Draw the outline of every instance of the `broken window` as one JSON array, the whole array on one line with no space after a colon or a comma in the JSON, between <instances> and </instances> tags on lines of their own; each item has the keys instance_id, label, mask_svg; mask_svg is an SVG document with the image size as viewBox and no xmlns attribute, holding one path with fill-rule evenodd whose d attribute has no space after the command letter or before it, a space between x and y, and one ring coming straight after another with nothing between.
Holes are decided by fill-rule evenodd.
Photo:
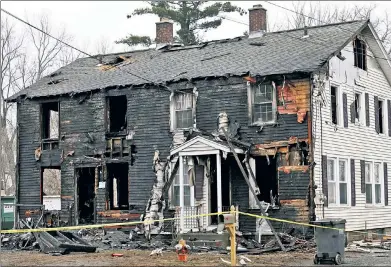
<instances>
[{"instance_id":1,"label":"broken window","mask_svg":"<svg viewBox=\"0 0 391 267\"><path fill-rule=\"evenodd\" d=\"M191 206L194 198L194 187L190 185L188 171L188 165L184 163L183 169L184 185L184 205L187 206ZM172 196L171 205L174 206L180 206L180 177L179 168L177 172L178 173L176 173L172 188Z\"/></svg>"},{"instance_id":2,"label":"broken window","mask_svg":"<svg viewBox=\"0 0 391 267\"><path fill-rule=\"evenodd\" d=\"M348 186L348 170L347 166L348 166L347 160L343 159L336 159L330 158L327 162L328 189L328 204L343 205L347 205L349 197Z\"/></svg>"},{"instance_id":3,"label":"broken window","mask_svg":"<svg viewBox=\"0 0 391 267\"><path fill-rule=\"evenodd\" d=\"M192 128L194 123L194 118L193 120L194 112L194 101L193 94L191 93L179 93L175 95L174 94L172 105L173 109L172 114L172 125L173 130L176 129L185 129Z\"/></svg>"},{"instance_id":4,"label":"broken window","mask_svg":"<svg viewBox=\"0 0 391 267\"><path fill-rule=\"evenodd\" d=\"M361 93L355 93L354 107L355 111L355 122L360 122L361 118L362 109L361 98Z\"/></svg>"},{"instance_id":5,"label":"broken window","mask_svg":"<svg viewBox=\"0 0 391 267\"><path fill-rule=\"evenodd\" d=\"M128 195L129 190L128 185L129 187L128 178L128 163L112 163L107 165L107 173L108 171L107 184L106 189L108 190L109 204L110 210L114 210L116 209L121 210L125 210L129 208L129 193Z\"/></svg>"},{"instance_id":6,"label":"broken window","mask_svg":"<svg viewBox=\"0 0 391 267\"><path fill-rule=\"evenodd\" d=\"M340 112L339 110L340 108L338 88L334 86L331 86L331 114L332 124L339 125L340 121Z\"/></svg>"},{"instance_id":7,"label":"broken window","mask_svg":"<svg viewBox=\"0 0 391 267\"><path fill-rule=\"evenodd\" d=\"M384 101L382 100L378 100L378 112L377 114L375 113L378 117L379 125L379 133L383 134L385 131L385 127L384 122L385 124L384 113Z\"/></svg>"},{"instance_id":8,"label":"broken window","mask_svg":"<svg viewBox=\"0 0 391 267\"><path fill-rule=\"evenodd\" d=\"M41 136L43 140L48 139L59 139L59 102L49 102L45 103L41 103L41 110L42 136Z\"/></svg>"},{"instance_id":9,"label":"broken window","mask_svg":"<svg viewBox=\"0 0 391 267\"><path fill-rule=\"evenodd\" d=\"M61 210L61 172L60 168L41 168L41 194L42 198L41 199L42 203L45 207L46 210Z\"/></svg>"},{"instance_id":10,"label":"broken window","mask_svg":"<svg viewBox=\"0 0 391 267\"><path fill-rule=\"evenodd\" d=\"M366 45L364 41L357 38L356 38L353 43L354 61L354 66L364 70L367 70L367 66L366 55L367 54L366 49Z\"/></svg>"},{"instance_id":11,"label":"broken window","mask_svg":"<svg viewBox=\"0 0 391 267\"><path fill-rule=\"evenodd\" d=\"M257 124L274 123L276 119L276 96L275 87L271 84L264 84L260 85L253 86L252 95L252 122Z\"/></svg>"},{"instance_id":12,"label":"broken window","mask_svg":"<svg viewBox=\"0 0 391 267\"><path fill-rule=\"evenodd\" d=\"M127 98L124 94L120 96L111 96L107 97L107 127L109 132L112 133L126 131L127 125Z\"/></svg>"}]
</instances>

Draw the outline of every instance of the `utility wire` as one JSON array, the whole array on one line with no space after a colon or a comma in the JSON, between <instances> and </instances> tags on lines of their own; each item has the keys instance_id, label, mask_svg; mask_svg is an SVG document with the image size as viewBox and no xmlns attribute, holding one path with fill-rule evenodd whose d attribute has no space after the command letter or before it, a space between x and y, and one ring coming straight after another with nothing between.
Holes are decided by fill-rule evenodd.
<instances>
[{"instance_id":1,"label":"utility wire","mask_svg":"<svg viewBox=\"0 0 391 267\"><path fill-rule=\"evenodd\" d=\"M293 10L282 6L271 2L269 1L263 1L267 3L283 9L294 13L317 21L325 25L329 24L325 22L315 18ZM338 28L342 30L347 32L352 33L352 32L346 29L337 26ZM374 39L381 42L389 43L391 42L385 41L383 41L374 37Z\"/></svg>"}]
</instances>

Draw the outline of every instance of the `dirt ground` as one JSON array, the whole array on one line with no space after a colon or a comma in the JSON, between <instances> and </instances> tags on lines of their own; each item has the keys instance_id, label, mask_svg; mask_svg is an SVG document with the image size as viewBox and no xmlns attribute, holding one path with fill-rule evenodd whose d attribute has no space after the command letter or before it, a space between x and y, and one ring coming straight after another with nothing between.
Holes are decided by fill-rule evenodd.
<instances>
[{"instance_id":1,"label":"dirt ground","mask_svg":"<svg viewBox=\"0 0 391 267\"><path fill-rule=\"evenodd\" d=\"M2 251L0 257L0 266L79 266L221 266L225 265L220 258L230 261L229 255L213 253L205 253L189 254L188 258L188 262L184 263L179 261L175 252L163 252L163 256L149 256L150 251L131 250L129 251L105 251L97 253L72 253L67 255L57 256L53 256L35 251ZM307 262L312 260L313 253L299 253L291 252L287 253L277 252L267 254L263 254L258 256L245 255L253 261L247 264L250 266L275 266L290 265L294 262L298 263L302 260ZM112 253L122 253L124 257L112 257Z\"/></svg>"},{"instance_id":2,"label":"dirt ground","mask_svg":"<svg viewBox=\"0 0 391 267\"><path fill-rule=\"evenodd\" d=\"M163 256L149 256L150 251L132 250L118 250L116 251L104 251L97 253L72 253L67 255L57 256L53 256L35 251L1 251L0 258L0 266L228 266L222 262L220 258L229 261L229 255L215 253L211 252L207 253L203 253L189 254L187 263L179 262L175 252L163 252ZM249 266L313 266L313 252L289 252L285 253L281 252L272 252L256 256L252 255L245 255L253 261L247 264ZM390 266L391 260L391 251L385 251L381 253L359 253L345 252L346 257L343 266ZM112 257L112 253L122 253L124 257Z\"/></svg>"}]
</instances>

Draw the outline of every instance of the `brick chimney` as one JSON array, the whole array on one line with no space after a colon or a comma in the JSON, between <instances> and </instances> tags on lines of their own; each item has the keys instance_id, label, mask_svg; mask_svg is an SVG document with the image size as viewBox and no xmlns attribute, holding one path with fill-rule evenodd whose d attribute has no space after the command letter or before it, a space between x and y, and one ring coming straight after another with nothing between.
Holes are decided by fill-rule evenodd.
<instances>
[{"instance_id":1,"label":"brick chimney","mask_svg":"<svg viewBox=\"0 0 391 267\"><path fill-rule=\"evenodd\" d=\"M267 30L267 15L266 17L267 10L264 8L259 4L252 6L254 7L249 9L249 38L261 37Z\"/></svg>"},{"instance_id":2,"label":"brick chimney","mask_svg":"<svg viewBox=\"0 0 391 267\"><path fill-rule=\"evenodd\" d=\"M160 22L156 22L156 42L157 48L163 46L167 44L171 44L173 41L173 24L169 19L165 18L160 18Z\"/></svg>"}]
</instances>

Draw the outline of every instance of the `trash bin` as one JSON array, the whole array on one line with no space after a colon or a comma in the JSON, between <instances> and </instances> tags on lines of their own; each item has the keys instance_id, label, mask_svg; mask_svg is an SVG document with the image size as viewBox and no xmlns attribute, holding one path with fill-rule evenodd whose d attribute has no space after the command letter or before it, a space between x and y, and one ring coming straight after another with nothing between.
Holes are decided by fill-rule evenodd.
<instances>
[{"instance_id":1,"label":"trash bin","mask_svg":"<svg viewBox=\"0 0 391 267\"><path fill-rule=\"evenodd\" d=\"M313 221L313 225L328 227L337 228L341 230L323 228L319 227L315 227L315 240L317 247L317 252L314 257L314 263L319 264L323 262L328 262L333 261L336 265L340 265L344 260L344 252L346 244L345 226L346 220L344 219L323 219L321 220Z\"/></svg>"}]
</instances>

